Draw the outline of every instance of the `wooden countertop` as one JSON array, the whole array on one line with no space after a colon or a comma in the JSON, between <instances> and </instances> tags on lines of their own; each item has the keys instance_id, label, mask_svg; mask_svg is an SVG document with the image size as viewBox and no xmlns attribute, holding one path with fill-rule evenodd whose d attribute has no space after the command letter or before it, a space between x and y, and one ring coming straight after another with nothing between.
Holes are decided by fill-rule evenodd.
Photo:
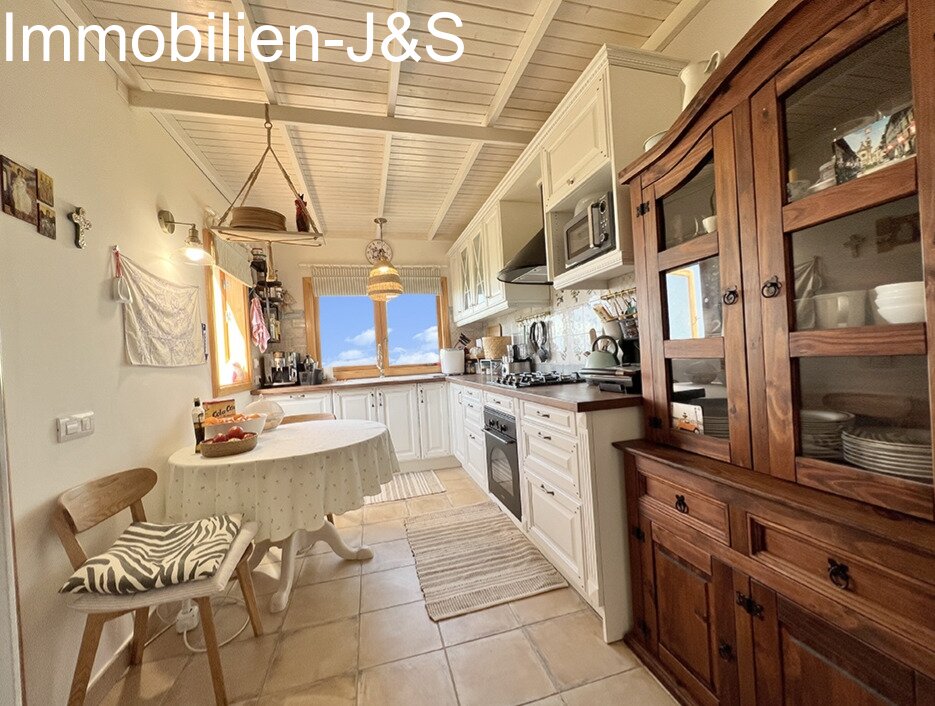
<instances>
[{"instance_id":1,"label":"wooden countertop","mask_svg":"<svg viewBox=\"0 0 935 706\"><path fill-rule=\"evenodd\" d=\"M491 384L488 377L484 375L460 375L447 378L451 383L464 385L502 395L509 396L561 409L577 412L586 412L642 406L642 395L600 391L598 387L582 383L560 384L529 388L514 388Z\"/></svg>"},{"instance_id":2,"label":"wooden countertop","mask_svg":"<svg viewBox=\"0 0 935 706\"><path fill-rule=\"evenodd\" d=\"M462 375L448 376L432 374L337 381L333 381L313 386L295 386L255 389L251 393L256 396L293 395L363 387L410 384L422 382L449 382L575 412L585 412L641 406L642 402L641 395L605 392L585 383L557 385L518 389L492 384L486 375Z\"/></svg>"}]
</instances>

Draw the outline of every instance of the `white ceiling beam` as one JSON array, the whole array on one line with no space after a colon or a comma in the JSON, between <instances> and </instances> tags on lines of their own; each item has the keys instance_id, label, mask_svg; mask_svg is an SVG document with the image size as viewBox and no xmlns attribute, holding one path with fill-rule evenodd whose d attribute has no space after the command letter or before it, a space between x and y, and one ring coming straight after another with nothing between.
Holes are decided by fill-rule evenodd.
<instances>
[{"instance_id":1,"label":"white ceiling beam","mask_svg":"<svg viewBox=\"0 0 935 706\"><path fill-rule=\"evenodd\" d=\"M710 0L682 0L679 3L643 44L641 48L650 51L662 51L708 3Z\"/></svg>"},{"instance_id":2,"label":"white ceiling beam","mask_svg":"<svg viewBox=\"0 0 935 706\"><path fill-rule=\"evenodd\" d=\"M532 140L534 133L527 131L439 121L421 120L280 105L271 105L270 120L296 125L316 125L385 133L404 134L443 138L450 140L516 145L524 146ZM129 105L154 112L264 120L264 104L245 101L212 98L190 95L149 92L130 89Z\"/></svg>"},{"instance_id":3,"label":"white ceiling beam","mask_svg":"<svg viewBox=\"0 0 935 706\"><path fill-rule=\"evenodd\" d=\"M540 0L535 12L504 75L489 107L485 119L485 124L489 126L496 122L506 107L520 79L521 79L563 0Z\"/></svg>"},{"instance_id":4,"label":"white ceiling beam","mask_svg":"<svg viewBox=\"0 0 935 706\"><path fill-rule=\"evenodd\" d=\"M320 213L314 205L315 200L311 185L306 179L302 163L297 152L291 132L286 124L280 123L275 126L283 141L296 183L294 184L301 194L304 194L307 208L314 222L313 228L324 234L326 228ZM254 56L253 61L257 74L267 96L270 106L279 104L279 97L268 64L260 61ZM243 13L243 23L247 36L251 36L258 25L251 6L243 0L231 0L231 4L235 13Z\"/></svg>"},{"instance_id":5,"label":"white ceiling beam","mask_svg":"<svg viewBox=\"0 0 935 706\"><path fill-rule=\"evenodd\" d=\"M387 116L394 117L396 112L401 69L401 62L390 62L389 69L388 94L387 101ZM404 13L408 12L408 0L395 0L394 5L394 11Z\"/></svg>"},{"instance_id":6,"label":"white ceiling beam","mask_svg":"<svg viewBox=\"0 0 935 706\"><path fill-rule=\"evenodd\" d=\"M379 187L378 198L377 216L382 217L385 209L388 186L389 169L391 157L392 143L393 138L392 134L386 134L385 140Z\"/></svg>"},{"instance_id":7,"label":"white ceiling beam","mask_svg":"<svg viewBox=\"0 0 935 706\"><path fill-rule=\"evenodd\" d=\"M433 240L445 219L450 208L461 189L476 161L483 147L483 143L474 143L469 149L438 211L428 234L428 241Z\"/></svg>"}]
</instances>

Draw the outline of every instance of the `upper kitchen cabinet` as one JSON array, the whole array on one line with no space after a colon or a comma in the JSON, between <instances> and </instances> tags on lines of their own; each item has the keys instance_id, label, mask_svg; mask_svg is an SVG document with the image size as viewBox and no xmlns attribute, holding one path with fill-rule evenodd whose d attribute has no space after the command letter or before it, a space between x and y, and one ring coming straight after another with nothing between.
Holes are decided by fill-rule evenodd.
<instances>
[{"instance_id":1,"label":"upper kitchen cabinet","mask_svg":"<svg viewBox=\"0 0 935 706\"><path fill-rule=\"evenodd\" d=\"M639 203L632 218L637 250L637 285L646 295L640 335L644 340L644 383L653 439L806 486L927 519L933 519L932 403L935 386L935 288L935 83L935 5L929 0L849 0L833 4L780 0L712 76L655 149L620 172L620 182Z\"/></svg>"}]
</instances>

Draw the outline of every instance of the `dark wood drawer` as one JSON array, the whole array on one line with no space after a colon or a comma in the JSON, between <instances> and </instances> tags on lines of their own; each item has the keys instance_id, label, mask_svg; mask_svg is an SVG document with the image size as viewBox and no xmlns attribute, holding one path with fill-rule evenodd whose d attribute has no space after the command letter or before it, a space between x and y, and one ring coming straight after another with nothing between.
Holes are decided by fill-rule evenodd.
<instances>
[{"instance_id":1,"label":"dark wood drawer","mask_svg":"<svg viewBox=\"0 0 935 706\"><path fill-rule=\"evenodd\" d=\"M728 506L723 502L671 479L660 477L641 468L639 470L640 502L662 511L674 520L682 522L722 543L730 544Z\"/></svg>"},{"instance_id":2,"label":"dark wood drawer","mask_svg":"<svg viewBox=\"0 0 935 706\"><path fill-rule=\"evenodd\" d=\"M925 555L893 556L894 562L906 566L913 563L911 576L881 563L882 557L872 560L841 548L819 536L804 534L754 515L748 515L750 556L764 564L876 620L882 620L918 637L920 631L926 631L935 642L935 587L931 582L935 577L935 561ZM855 548L862 545L858 540L847 545Z\"/></svg>"}]
</instances>

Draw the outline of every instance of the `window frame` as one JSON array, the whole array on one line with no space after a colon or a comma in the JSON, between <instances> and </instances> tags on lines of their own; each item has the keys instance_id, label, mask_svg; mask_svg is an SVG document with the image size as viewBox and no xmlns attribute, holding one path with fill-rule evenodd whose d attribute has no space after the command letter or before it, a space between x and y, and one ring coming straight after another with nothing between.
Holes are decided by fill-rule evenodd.
<instances>
[{"instance_id":1,"label":"window frame","mask_svg":"<svg viewBox=\"0 0 935 706\"><path fill-rule=\"evenodd\" d=\"M305 304L305 316L306 332L309 354L317 360L322 361L321 348L319 298L315 292L313 277L303 277L303 300ZM440 277L440 292L436 299L436 309L439 349L449 347L450 343L450 330L448 287L447 277ZM380 373L377 365L364 365L362 366L337 366L332 368L332 374L336 380L348 380L379 377ZM386 302L373 302L374 312L374 326L376 333L376 344L381 344L385 355L389 355L389 341L386 308ZM407 365L385 365L384 372L386 377L439 373L441 369L440 362L435 364Z\"/></svg>"},{"instance_id":2,"label":"window frame","mask_svg":"<svg viewBox=\"0 0 935 706\"><path fill-rule=\"evenodd\" d=\"M208 330L209 362L211 373L213 395L217 397L247 391L254 388L254 356L251 338L250 315L250 287L216 265L212 265L204 268L206 285L206 300L208 311ZM220 380L218 341L216 334L217 322L215 316L217 301L214 284L215 272L219 274L222 284L226 278L232 284L236 284L242 288L244 319L243 324L246 346L246 380L240 383L222 384ZM213 251L213 234L206 230L203 235L206 250ZM222 288L221 301L222 311L228 299Z\"/></svg>"}]
</instances>

